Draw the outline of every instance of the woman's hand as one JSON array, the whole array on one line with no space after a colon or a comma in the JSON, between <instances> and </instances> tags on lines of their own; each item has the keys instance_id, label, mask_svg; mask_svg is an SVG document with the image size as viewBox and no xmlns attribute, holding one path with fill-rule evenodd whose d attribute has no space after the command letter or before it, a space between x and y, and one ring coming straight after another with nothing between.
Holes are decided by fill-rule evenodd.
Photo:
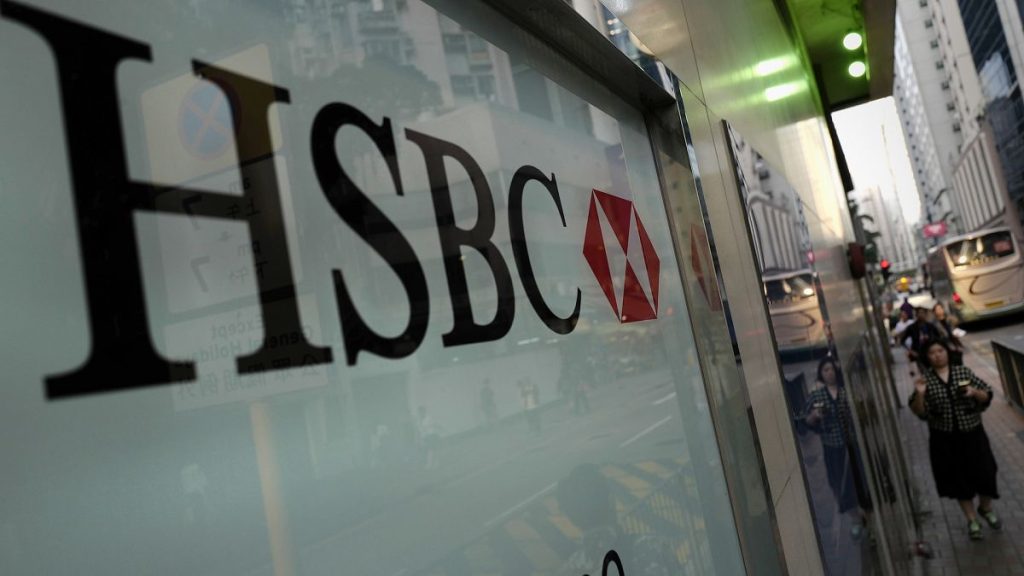
<instances>
[{"instance_id":1,"label":"woman's hand","mask_svg":"<svg viewBox=\"0 0 1024 576\"><path fill-rule=\"evenodd\" d=\"M811 425L815 425L822 419L822 415L820 409L814 407L808 414L806 418L807 423Z\"/></svg>"},{"instance_id":2,"label":"woman's hand","mask_svg":"<svg viewBox=\"0 0 1024 576\"><path fill-rule=\"evenodd\" d=\"M918 378L914 383L915 393L911 401L910 408L915 414L922 418L926 417L926 408L925 399L927 386L923 378Z\"/></svg>"},{"instance_id":3,"label":"woman's hand","mask_svg":"<svg viewBox=\"0 0 1024 576\"><path fill-rule=\"evenodd\" d=\"M967 387L966 395L971 398L979 402L985 403L989 398L989 392L983 390L976 387L972 385Z\"/></svg>"}]
</instances>

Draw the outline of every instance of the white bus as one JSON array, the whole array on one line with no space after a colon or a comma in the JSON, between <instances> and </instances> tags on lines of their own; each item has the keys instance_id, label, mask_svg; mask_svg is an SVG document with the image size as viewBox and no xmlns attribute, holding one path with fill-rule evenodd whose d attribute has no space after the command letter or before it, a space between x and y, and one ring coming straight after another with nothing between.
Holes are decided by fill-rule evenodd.
<instances>
[{"instance_id":1,"label":"white bus","mask_svg":"<svg viewBox=\"0 0 1024 576\"><path fill-rule=\"evenodd\" d=\"M1021 254L1019 241L1007 227L982 230L952 238L929 250L928 265L932 281L932 295L963 321L970 321L1012 313L1024 309L1024 259Z\"/></svg>"},{"instance_id":2,"label":"white bus","mask_svg":"<svg viewBox=\"0 0 1024 576\"><path fill-rule=\"evenodd\" d=\"M770 315L778 347L780 352L792 352L823 348L828 345L813 271L807 270L800 270L764 276L764 291L768 302Z\"/></svg>"}]
</instances>

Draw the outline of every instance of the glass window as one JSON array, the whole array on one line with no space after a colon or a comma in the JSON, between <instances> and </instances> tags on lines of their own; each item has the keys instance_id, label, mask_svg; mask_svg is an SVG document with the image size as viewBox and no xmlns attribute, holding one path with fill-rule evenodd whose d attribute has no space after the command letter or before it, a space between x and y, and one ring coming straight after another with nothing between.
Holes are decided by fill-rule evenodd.
<instances>
[{"instance_id":1,"label":"glass window","mask_svg":"<svg viewBox=\"0 0 1024 576\"><path fill-rule=\"evenodd\" d=\"M473 77L465 75L455 75L451 77L453 93L458 96L475 97L476 93L476 85Z\"/></svg>"},{"instance_id":2,"label":"glass window","mask_svg":"<svg viewBox=\"0 0 1024 576\"><path fill-rule=\"evenodd\" d=\"M0 74L18 82L0 82L0 182L3 243L5 336L5 385L0 395L0 459L5 466L0 497L0 574L192 574L598 574L614 550L627 574L742 574L743 562L645 115L579 68L481 3L451 3L443 15L421 0L338 2L140 2L112 0L97 5L52 1L46 15L28 19L8 2L0 4ZM58 60L76 68L61 98ZM480 73L462 53L489 60L490 71Z\"/></svg>"},{"instance_id":3,"label":"glass window","mask_svg":"<svg viewBox=\"0 0 1024 576\"><path fill-rule=\"evenodd\" d=\"M481 97L488 99L495 95L494 76L486 75L476 76L477 86L477 90Z\"/></svg>"},{"instance_id":4,"label":"glass window","mask_svg":"<svg viewBox=\"0 0 1024 576\"><path fill-rule=\"evenodd\" d=\"M1009 231L1001 231L991 233L975 238L951 243L946 248L947 253L956 268L962 268L983 265L1014 254L1015 250L1013 238Z\"/></svg>"},{"instance_id":5,"label":"glass window","mask_svg":"<svg viewBox=\"0 0 1024 576\"><path fill-rule=\"evenodd\" d=\"M770 304L784 304L811 298L815 296L813 277L810 273L782 278L766 278L764 282L766 296Z\"/></svg>"},{"instance_id":6,"label":"glass window","mask_svg":"<svg viewBox=\"0 0 1024 576\"><path fill-rule=\"evenodd\" d=\"M455 53L465 53L467 49L467 44L465 34L444 34L442 38L444 46L446 52Z\"/></svg>"},{"instance_id":7,"label":"glass window","mask_svg":"<svg viewBox=\"0 0 1024 576\"><path fill-rule=\"evenodd\" d=\"M788 183L784 174L763 160L731 124L724 123L740 200L748 211L748 232L752 239L761 276L781 372L781 383L792 424L826 573L860 575L877 574L881 559L867 531L902 541L897 547L906 546L902 496L890 488L901 484L900 471L888 442L892 439L881 420L870 415L880 413L877 405L863 410L885 385L886 381L862 376L855 363L842 363L831 329L833 313L819 279L815 255L822 247L814 243L824 225L813 209L805 204L799 192ZM758 169L768 169L771 178L764 180L752 176ZM872 494L888 494L884 503ZM774 217L766 217L769 206Z\"/></svg>"}]
</instances>

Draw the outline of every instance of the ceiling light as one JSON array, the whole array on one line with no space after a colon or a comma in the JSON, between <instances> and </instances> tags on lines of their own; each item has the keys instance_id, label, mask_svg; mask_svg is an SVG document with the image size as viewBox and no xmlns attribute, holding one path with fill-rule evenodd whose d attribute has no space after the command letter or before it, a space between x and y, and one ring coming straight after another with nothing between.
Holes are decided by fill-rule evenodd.
<instances>
[{"instance_id":1,"label":"ceiling light","mask_svg":"<svg viewBox=\"0 0 1024 576\"><path fill-rule=\"evenodd\" d=\"M863 42L863 36L858 32L852 31L845 35L842 41L843 45L846 49L851 51L856 50L862 46Z\"/></svg>"},{"instance_id":2,"label":"ceiling light","mask_svg":"<svg viewBox=\"0 0 1024 576\"><path fill-rule=\"evenodd\" d=\"M777 101L793 95L800 91L801 87L802 87L800 82L792 82L784 84L775 85L768 88L764 91L765 99L770 102Z\"/></svg>"},{"instance_id":3,"label":"ceiling light","mask_svg":"<svg viewBox=\"0 0 1024 576\"><path fill-rule=\"evenodd\" d=\"M867 70L866 65L861 61L855 61L849 65L848 69L848 73L853 77L858 78L864 76Z\"/></svg>"},{"instance_id":4,"label":"ceiling light","mask_svg":"<svg viewBox=\"0 0 1024 576\"><path fill-rule=\"evenodd\" d=\"M757 63L754 68L755 75L759 77L763 77L780 72L787 67L787 60L782 57L776 58L763 60Z\"/></svg>"}]
</instances>

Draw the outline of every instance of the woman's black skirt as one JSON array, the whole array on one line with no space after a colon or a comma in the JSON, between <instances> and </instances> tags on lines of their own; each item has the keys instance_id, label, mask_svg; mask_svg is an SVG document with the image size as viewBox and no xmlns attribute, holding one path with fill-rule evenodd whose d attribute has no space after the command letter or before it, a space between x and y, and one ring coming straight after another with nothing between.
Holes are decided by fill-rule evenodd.
<instances>
[{"instance_id":1,"label":"woman's black skirt","mask_svg":"<svg viewBox=\"0 0 1024 576\"><path fill-rule=\"evenodd\" d=\"M832 446L823 444L824 457L829 485L837 501L840 512L845 512L858 506L858 495L855 485L855 476L856 472L849 457L849 452L846 446Z\"/></svg>"},{"instance_id":2,"label":"woman's black skirt","mask_svg":"<svg viewBox=\"0 0 1024 576\"><path fill-rule=\"evenodd\" d=\"M996 478L997 466L984 428L980 426L967 432L945 432L934 429L930 430L929 446L931 465L939 496L959 500L969 500L978 495L998 498Z\"/></svg>"}]
</instances>

